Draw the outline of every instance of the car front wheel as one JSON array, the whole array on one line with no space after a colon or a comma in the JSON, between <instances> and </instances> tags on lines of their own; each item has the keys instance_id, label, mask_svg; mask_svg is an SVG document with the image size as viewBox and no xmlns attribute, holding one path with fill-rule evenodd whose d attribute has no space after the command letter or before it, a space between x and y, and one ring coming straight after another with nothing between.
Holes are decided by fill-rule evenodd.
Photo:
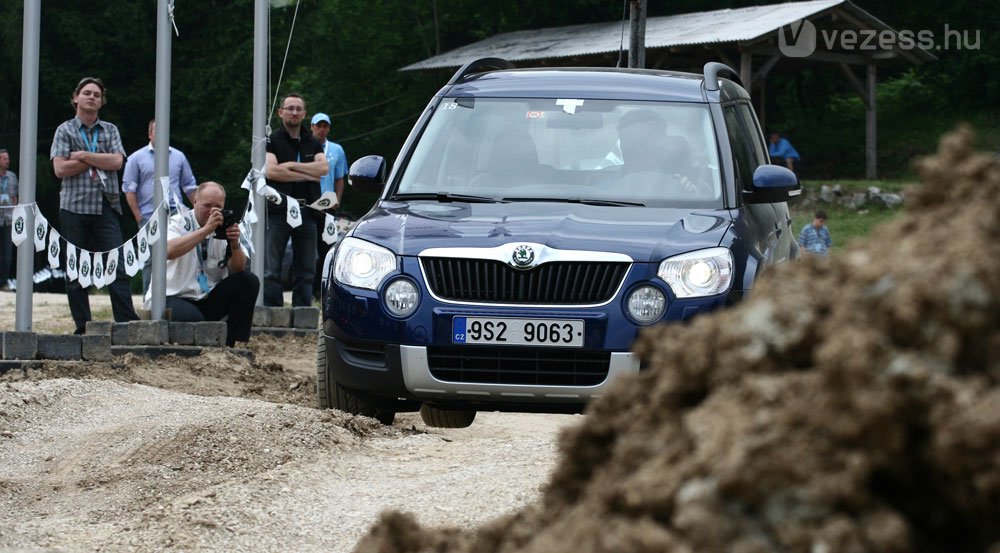
<instances>
[{"instance_id":1,"label":"car front wheel","mask_svg":"<svg viewBox=\"0 0 1000 553\"><path fill-rule=\"evenodd\" d=\"M326 340L321 333L318 340L317 353L317 380L316 384L318 404L320 409L337 409L351 414L367 416L374 418L386 425L392 425L396 412L376 406L367 396L343 388L333 377L327 362Z\"/></svg>"}]
</instances>

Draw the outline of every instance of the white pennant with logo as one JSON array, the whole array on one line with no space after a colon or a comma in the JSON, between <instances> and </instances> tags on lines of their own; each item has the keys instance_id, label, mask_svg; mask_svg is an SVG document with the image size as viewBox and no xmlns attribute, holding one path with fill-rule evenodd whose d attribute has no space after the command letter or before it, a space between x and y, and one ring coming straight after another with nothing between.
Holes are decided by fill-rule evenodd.
<instances>
[{"instance_id":1,"label":"white pennant with logo","mask_svg":"<svg viewBox=\"0 0 1000 553\"><path fill-rule=\"evenodd\" d=\"M252 228L247 224L241 222L239 226L240 228L240 243L249 255L253 255L254 251L252 240Z\"/></svg>"},{"instance_id":2,"label":"white pennant with logo","mask_svg":"<svg viewBox=\"0 0 1000 553\"><path fill-rule=\"evenodd\" d=\"M78 268L78 257L77 248L68 242L67 245L67 275L70 280L77 280L79 275Z\"/></svg>"},{"instance_id":3,"label":"white pennant with logo","mask_svg":"<svg viewBox=\"0 0 1000 553\"><path fill-rule=\"evenodd\" d=\"M325 223L323 228L322 239L326 244L334 244L337 240L337 231L335 218L329 214L325 214Z\"/></svg>"},{"instance_id":4,"label":"white pennant with logo","mask_svg":"<svg viewBox=\"0 0 1000 553\"><path fill-rule=\"evenodd\" d=\"M137 247L137 258L140 265L144 264L150 258L149 243L146 226L143 226L136 235Z\"/></svg>"},{"instance_id":5,"label":"white pennant with logo","mask_svg":"<svg viewBox=\"0 0 1000 553\"><path fill-rule=\"evenodd\" d=\"M141 264L139 263L131 240L127 240L123 245L121 249L125 265L125 273L130 277L135 275L141 269Z\"/></svg>"},{"instance_id":6,"label":"white pennant with logo","mask_svg":"<svg viewBox=\"0 0 1000 553\"><path fill-rule=\"evenodd\" d=\"M258 218L254 210L252 201L248 200L247 207L243 220L244 221L249 224L257 223Z\"/></svg>"},{"instance_id":7,"label":"white pennant with logo","mask_svg":"<svg viewBox=\"0 0 1000 553\"><path fill-rule=\"evenodd\" d=\"M49 234L48 257L48 263L51 268L58 268L60 265L60 253L61 251L58 231L52 229Z\"/></svg>"},{"instance_id":8,"label":"white pennant with logo","mask_svg":"<svg viewBox=\"0 0 1000 553\"><path fill-rule=\"evenodd\" d=\"M81 249L79 256L79 274L78 279L79 283L82 288L88 288L92 282L91 278L92 276L92 261L90 252Z\"/></svg>"},{"instance_id":9,"label":"white pennant with logo","mask_svg":"<svg viewBox=\"0 0 1000 553\"><path fill-rule=\"evenodd\" d=\"M13 211L12 217L11 240L15 246L18 246L25 241L28 236L27 222L25 210L25 206L19 204Z\"/></svg>"},{"instance_id":10,"label":"white pennant with logo","mask_svg":"<svg viewBox=\"0 0 1000 553\"><path fill-rule=\"evenodd\" d=\"M109 252L105 265L104 272L104 285L111 286L117 278L117 272L119 260L119 250L116 249Z\"/></svg>"},{"instance_id":11,"label":"white pennant with logo","mask_svg":"<svg viewBox=\"0 0 1000 553\"><path fill-rule=\"evenodd\" d=\"M290 199L286 202L287 206L287 214L286 221L291 228L296 228L302 224L302 215L298 201Z\"/></svg>"},{"instance_id":12,"label":"white pennant with logo","mask_svg":"<svg viewBox=\"0 0 1000 553\"><path fill-rule=\"evenodd\" d=\"M155 210L152 218L148 221L146 227L147 227L148 243L150 246L158 241L161 234L162 234L158 220L158 214Z\"/></svg>"},{"instance_id":13,"label":"white pennant with logo","mask_svg":"<svg viewBox=\"0 0 1000 553\"><path fill-rule=\"evenodd\" d=\"M105 286L104 277L104 254L100 252L96 252L93 254L92 273L92 283L96 288L100 289Z\"/></svg>"},{"instance_id":14,"label":"white pennant with logo","mask_svg":"<svg viewBox=\"0 0 1000 553\"><path fill-rule=\"evenodd\" d=\"M46 236L48 229L48 222L40 212L36 212L36 220L34 232L34 242L35 250L37 253L46 249Z\"/></svg>"}]
</instances>

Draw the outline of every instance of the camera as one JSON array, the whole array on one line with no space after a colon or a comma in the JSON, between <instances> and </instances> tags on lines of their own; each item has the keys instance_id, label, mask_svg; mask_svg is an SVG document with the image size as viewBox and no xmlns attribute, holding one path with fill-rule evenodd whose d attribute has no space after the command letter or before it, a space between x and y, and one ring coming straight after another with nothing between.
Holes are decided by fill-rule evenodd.
<instances>
[{"instance_id":1,"label":"camera","mask_svg":"<svg viewBox=\"0 0 1000 553\"><path fill-rule=\"evenodd\" d=\"M218 227L215 230L214 238L219 239L227 239L226 233L227 229L233 225L238 224L239 221L237 216L232 209L222 209L221 213L223 217L223 223Z\"/></svg>"}]
</instances>

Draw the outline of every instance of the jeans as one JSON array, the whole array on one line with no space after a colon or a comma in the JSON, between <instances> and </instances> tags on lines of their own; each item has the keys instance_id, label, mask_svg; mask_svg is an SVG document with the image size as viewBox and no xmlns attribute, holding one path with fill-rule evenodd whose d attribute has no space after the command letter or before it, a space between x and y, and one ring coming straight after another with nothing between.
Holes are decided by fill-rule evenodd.
<instances>
[{"instance_id":1,"label":"jeans","mask_svg":"<svg viewBox=\"0 0 1000 553\"><path fill-rule=\"evenodd\" d=\"M13 271L13 258L16 248L11 240L11 236L12 226L8 224L2 224L0 227L0 286L6 285L6 281L16 276Z\"/></svg>"},{"instance_id":2,"label":"jeans","mask_svg":"<svg viewBox=\"0 0 1000 553\"><path fill-rule=\"evenodd\" d=\"M231 347L238 341L249 341L255 305L260 285L258 277L248 270L238 273L231 274L216 285L206 296L199 300L170 296L166 298L166 307L171 309L173 322L201 322L206 320L217 321L227 317L227 345Z\"/></svg>"},{"instance_id":3,"label":"jeans","mask_svg":"<svg viewBox=\"0 0 1000 553\"><path fill-rule=\"evenodd\" d=\"M302 223L299 227L293 229L287 223L285 209L268 209L267 220L265 256L264 306L283 307L283 289L281 280L282 262L289 238L291 238L293 257L291 276L292 280L292 306L311 306L313 298L313 285L317 252L317 227L311 209L301 209Z\"/></svg>"},{"instance_id":4,"label":"jeans","mask_svg":"<svg viewBox=\"0 0 1000 553\"><path fill-rule=\"evenodd\" d=\"M63 209L59 212L61 234L67 241L80 248L93 252L101 252L118 248L123 242L118 215L105 200L102 204L102 213L98 215L77 214ZM124 261L119 254L115 281L108 287L115 322L123 322L139 319L134 309L128 279L124 270ZM91 318L88 290L81 287L77 280L70 280L67 274L66 292L72 317L76 326L76 333L82 333L85 329L85 325Z\"/></svg>"}]
</instances>

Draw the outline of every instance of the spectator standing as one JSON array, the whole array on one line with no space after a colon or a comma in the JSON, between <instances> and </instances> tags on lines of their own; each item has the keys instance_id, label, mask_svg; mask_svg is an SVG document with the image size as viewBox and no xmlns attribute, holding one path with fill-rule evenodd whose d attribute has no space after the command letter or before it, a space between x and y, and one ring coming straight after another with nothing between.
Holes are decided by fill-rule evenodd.
<instances>
[{"instance_id":1,"label":"spectator standing","mask_svg":"<svg viewBox=\"0 0 1000 553\"><path fill-rule=\"evenodd\" d=\"M11 229L13 212L13 208L18 202L18 181L17 176L14 172L9 170L10 158L6 149L0 149L0 290L11 290L15 288L13 265L14 251Z\"/></svg>"},{"instance_id":2,"label":"spectator standing","mask_svg":"<svg viewBox=\"0 0 1000 553\"><path fill-rule=\"evenodd\" d=\"M119 219L122 213L119 183L117 173L124 163L125 154L118 128L113 124L99 119L99 111L107 102L105 86L99 78L87 77L79 81L70 100L76 111L75 117L61 124L56 130L50 153L55 175L62 180L59 217L62 236L71 243L92 252L115 251L123 242ZM114 319L119 322L139 319L134 309L123 262L120 258L116 266L116 278L109 288ZM91 316L88 291L82 288L78 281L67 279L66 290L69 306L76 327L75 334L82 334Z\"/></svg>"},{"instance_id":3,"label":"spectator standing","mask_svg":"<svg viewBox=\"0 0 1000 553\"><path fill-rule=\"evenodd\" d=\"M775 132L770 134L768 149L772 164L785 166L790 170L795 171L800 161L800 157L797 151L786 138Z\"/></svg>"},{"instance_id":4,"label":"spectator standing","mask_svg":"<svg viewBox=\"0 0 1000 553\"><path fill-rule=\"evenodd\" d=\"M148 130L149 144L134 152L126 161L122 185L122 189L125 193L127 202L135 219L141 228L152 217L154 206L155 159L154 140L156 123L155 119L149 121ZM170 181L170 197L164 199L168 201L171 215L176 214L180 206L175 204L175 198L182 198L182 191L193 205L197 184L189 163L184 153L169 146L168 159L168 173ZM148 257L142 269L143 295L147 292L150 285L152 260Z\"/></svg>"},{"instance_id":5,"label":"spectator standing","mask_svg":"<svg viewBox=\"0 0 1000 553\"><path fill-rule=\"evenodd\" d=\"M800 233L799 240L800 250L804 253L813 255L824 256L828 256L832 243L831 236L825 225L828 216L824 210L817 210L814 215L814 220L803 227Z\"/></svg>"},{"instance_id":6,"label":"spectator standing","mask_svg":"<svg viewBox=\"0 0 1000 553\"><path fill-rule=\"evenodd\" d=\"M302 126L307 113L305 103L300 94L290 93L284 97L278 110L281 126L270 135L267 146L265 172L268 184L285 196L284 201L299 202L300 207L314 202L320 195L320 180L328 171L328 164L321 144ZM302 224L294 228L287 221L287 207L284 202L280 205L268 205L265 257L264 302L265 306L283 306L281 274L283 256L289 237L292 242L293 257L292 276L292 306L312 306L317 249L317 215L310 209L300 209Z\"/></svg>"},{"instance_id":7,"label":"spectator standing","mask_svg":"<svg viewBox=\"0 0 1000 553\"><path fill-rule=\"evenodd\" d=\"M336 194L336 204L325 211L334 216L341 203L344 190L344 178L347 172L347 162L345 153L342 147L338 144L329 140L328 135L332 124L328 115L324 113L318 113L313 116L311 123L312 134L323 146L326 159L329 166L328 172L320 179L320 189L321 195L331 191ZM327 253L331 246L321 239L317 240L318 247L316 265L316 275L320 276L314 279L313 290L314 296L320 301L320 289L322 265ZM317 220L317 233L322 236L326 217L320 216Z\"/></svg>"},{"instance_id":8,"label":"spectator standing","mask_svg":"<svg viewBox=\"0 0 1000 553\"><path fill-rule=\"evenodd\" d=\"M217 238L216 231L223 223L222 210L225 204L226 194L224 188L216 182L208 181L198 186L194 198L194 208L187 213L172 215L167 230L167 274L166 307L172 310L172 320L182 322L218 321L227 318L227 345L231 347L238 341L249 341L254 308L260 285L258 277L248 270L248 257L240 242L240 231L238 225L234 224L225 229L225 239Z\"/></svg>"}]
</instances>

